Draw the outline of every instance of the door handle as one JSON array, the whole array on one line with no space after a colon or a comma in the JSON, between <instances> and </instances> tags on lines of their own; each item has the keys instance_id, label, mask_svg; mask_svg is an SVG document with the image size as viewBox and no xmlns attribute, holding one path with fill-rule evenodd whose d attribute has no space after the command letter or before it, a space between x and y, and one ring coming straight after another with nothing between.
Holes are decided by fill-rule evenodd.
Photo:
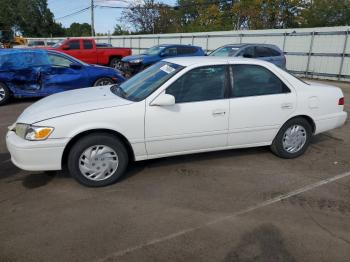
<instances>
[{"instance_id":1,"label":"door handle","mask_svg":"<svg viewBox=\"0 0 350 262\"><path fill-rule=\"evenodd\" d=\"M212 113L213 116L222 116L226 114L226 111L222 110L214 110Z\"/></svg>"},{"instance_id":2,"label":"door handle","mask_svg":"<svg viewBox=\"0 0 350 262\"><path fill-rule=\"evenodd\" d=\"M281 106L282 109L293 109L293 104L291 103L283 103Z\"/></svg>"}]
</instances>

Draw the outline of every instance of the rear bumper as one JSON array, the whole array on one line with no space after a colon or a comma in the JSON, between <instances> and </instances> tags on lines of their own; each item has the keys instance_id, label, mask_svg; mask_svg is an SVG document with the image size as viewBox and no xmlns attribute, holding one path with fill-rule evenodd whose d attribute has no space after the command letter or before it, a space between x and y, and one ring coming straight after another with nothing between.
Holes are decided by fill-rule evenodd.
<instances>
[{"instance_id":1,"label":"rear bumper","mask_svg":"<svg viewBox=\"0 0 350 262\"><path fill-rule=\"evenodd\" d=\"M61 165L62 157L65 146L68 142L68 139L50 139L43 141L28 141L23 139L16 135L13 131L8 131L6 138L6 144L9 151L11 155L11 159L12 163L21 169L31 171L42 171L57 170L61 170Z\"/></svg>"},{"instance_id":2,"label":"rear bumper","mask_svg":"<svg viewBox=\"0 0 350 262\"><path fill-rule=\"evenodd\" d=\"M327 131L343 126L345 124L347 117L347 112L343 112L345 111L334 114L325 116L325 117L315 120L316 128L315 134L321 133Z\"/></svg>"}]
</instances>

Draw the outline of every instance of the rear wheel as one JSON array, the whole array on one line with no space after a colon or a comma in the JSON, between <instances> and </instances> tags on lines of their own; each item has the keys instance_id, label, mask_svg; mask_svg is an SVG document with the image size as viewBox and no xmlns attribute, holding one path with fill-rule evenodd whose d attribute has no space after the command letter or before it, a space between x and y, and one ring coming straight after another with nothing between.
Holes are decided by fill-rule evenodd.
<instances>
[{"instance_id":1,"label":"rear wheel","mask_svg":"<svg viewBox=\"0 0 350 262\"><path fill-rule=\"evenodd\" d=\"M114 84L114 81L110 78L101 78L97 80L94 84L94 86L103 86L110 85Z\"/></svg>"},{"instance_id":2,"label":"rear wheel","mask_svg":"<svg viewBox=\"0 0 350 262\"><path fill-rule=\"evenodd\" d=\"M114 183L122 176L126 169L128 164L128 153L123 143L117 138L108 134L92 134L81 139L73 146L68 156L68 169L71 175L80 183L86 186L93 187L99 187L109 185Z\"/></svg>"},{"instance_id":3,"label":"rear wheel","mask_svg":"<svg viewBox=\"0 0 350 262\"><path fill-rule=\"evenodd\" d=\"M0 105L3 105L7 103L10 97L10 91L6 85L2 83L0 83Z\"/></svg>"},{"instance_id":4,"label":"rear wheel","mask_svg":"<svg viewBox=\"0 0 350 262\"><path fill-rule=\"evenodd\" d=\"M110 62L109 66L113 68L118 69L120 68L121 59L119 58L112 58L110 61Z\"/></svg>"},{"instance_id":5,"label":"rear wheel","mask_svg":"<svg viewBox=\"0 0 350 262\"><path fill-rule=\"evenodd\" d=\"M290 120L285 123L280 130L274 140L271 146L271 150L278 156L282 158L286 158L289 159L298 157L303 154L307 149L309 145L312 135L312 128L310 124L306 119L298 117Z\"/></svg>"}]
</instances>

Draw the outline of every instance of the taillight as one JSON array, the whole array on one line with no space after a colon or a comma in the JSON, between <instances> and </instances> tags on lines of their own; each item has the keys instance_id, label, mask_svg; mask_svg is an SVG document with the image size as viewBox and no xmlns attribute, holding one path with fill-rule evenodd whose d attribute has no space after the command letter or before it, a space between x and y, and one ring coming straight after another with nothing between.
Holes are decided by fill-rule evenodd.
<instances>
[{"instance_id":1,"label":"taillight","mask_svg":"<svg viewBox=\"0 0 350 262\"><path fill-rule=\"evenodd\" d=\"M343 96L342 98L339 99L338 104L339 105L344 105L345 101Z\"/></svg>"}]
</instances>

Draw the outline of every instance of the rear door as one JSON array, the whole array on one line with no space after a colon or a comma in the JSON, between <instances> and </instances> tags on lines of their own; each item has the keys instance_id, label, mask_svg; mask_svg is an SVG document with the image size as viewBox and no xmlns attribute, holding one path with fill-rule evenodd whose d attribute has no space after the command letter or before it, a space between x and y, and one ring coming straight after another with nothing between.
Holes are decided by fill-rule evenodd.
<instances>
[{"instance_id":1,"label":"rear door","mask_svg":"<svg viewBox=\"0 0 350 262\"><path fill-rule=\"evenodd\" d=\"M278 51L268 47L261 46L257 46L256 49L255 54L256 58L270 62L278 66L279 67L283 67L284 61L284 57L282 53Z\"/></svg>"},{"instance_id":2,"label":"rear door","mask_svg":"<svg viewBox=\"0 0 350 262\"><path fill-rule=\"evenodd\" d=\"M231 73L233 77L233 88L231 93L230 106L229 132L228 141L229 145L238 147L242 146L253 145L251 146L269 144L274 138L279 129L290 117L296 109L296 94L293 88L285 83L273 72L269 69L259 65L241 64L231 65Z\"/></svg>"},{"instance_id":3,"label":"rear door","mask_svg":"<svg viewBox=\"0 0 350 262\"><path fill-rule=\"evenodd\" d=\"M90 39L83 39L82 42L82 46L83 48L82 53L84 57L84 62L88 63L89 64L97 64L97 53L95 49L94 48L94 44L92 40Z\"/></svg>"},{"instance_id":4,"label":"rear door","mask_svg":"<svg viewBox=\"0 0 350 262\"><path fill-rule=\"evenodd\" d=\"M82 46L81 39L70 39L67 44L69 47L69 49L64 51L66 52L65 53L74 57L84 62L87 62L82 52Z\"/></svg>"}]
</instances>

